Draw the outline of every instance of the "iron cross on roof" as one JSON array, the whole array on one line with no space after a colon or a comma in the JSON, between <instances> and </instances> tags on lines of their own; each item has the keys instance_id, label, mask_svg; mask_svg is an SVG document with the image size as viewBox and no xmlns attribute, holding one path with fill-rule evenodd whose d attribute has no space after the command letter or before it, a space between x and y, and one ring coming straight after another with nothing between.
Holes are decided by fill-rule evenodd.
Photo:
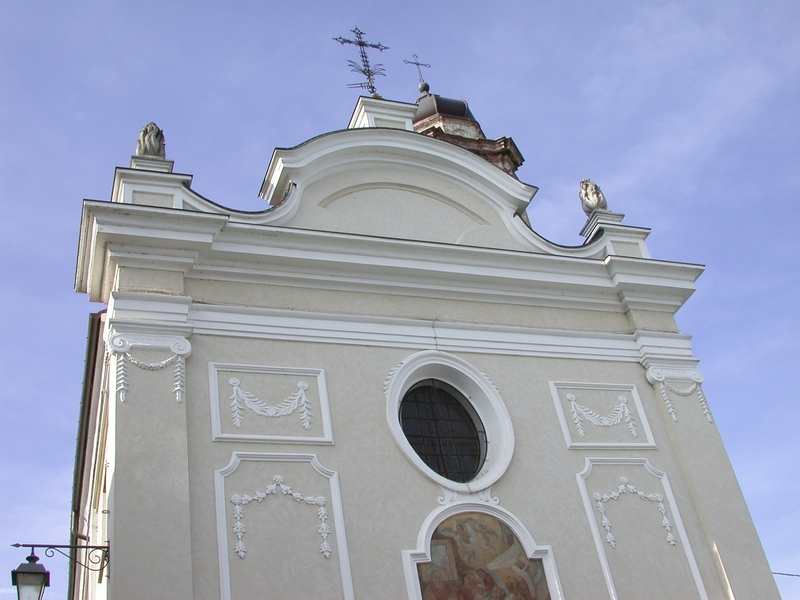
<instances>
[{"instance_id":1,"label":"iron cross on roof","mask_svg":"<svg viewBox=\"0 0 800 600\"><path fill-rule=\"evenodd\" d=\"M421 71L421 67L431 68L431 65L419 62L418 57L415 53L413 56L414 60L410 61L404 59L404 64L412 64L416 66L418 71L420 84L419 84L418 88L421 93L426 94L430 91L430 86L425 82Z\"/></svg>"},{"instance_id":2,"label":"iron cross on roof","mask_svg":"<svg viewBox=\"0 0 800 600\"><path fill-rule=\"evenodd\" d=\"M348 84L348 88L360 88L368 90L374 96L379 96L375 86L375 76L385 76L385 71L382 64L371 65L367 55L367 48L372 48L381 51L385 50L389 48L379 43L372 43L366 42L363 38L364 33L356 26L352 31L355 36L355 40L346 39L341 36L332 39L344 45L349 44L357 46L359 49L361 63L360 67L355 61L349 60L348 63L351 67L353 72L360 73L366 77L367 82Z\"/></svg>"},{"instance_id":3,"label":"iron cross on roof","mask_svg":"<svg viewBox=\"0 0 800 600\"><path fill-rule=\"evenodd\" d=\"M404 60L403 62L406 64L412 64L416 66L418 71L419 76L419 80L421 83L425 81L424 80L420 67L432 68L430 64L420 63L416 54L413 54L413 61Z\"/></svg>"}]
</instances>

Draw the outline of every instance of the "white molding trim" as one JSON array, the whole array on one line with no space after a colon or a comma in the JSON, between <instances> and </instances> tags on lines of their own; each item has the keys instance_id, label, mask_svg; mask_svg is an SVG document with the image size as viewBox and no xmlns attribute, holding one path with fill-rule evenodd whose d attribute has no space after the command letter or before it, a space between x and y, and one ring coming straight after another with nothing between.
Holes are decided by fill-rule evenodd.
<instances>
[{"instance_id":1,"label":"white molding trim","mask_svg":"<svg viewBox=\"0 0 800 600\"><path fill-rule=\"evenodd\" d=\"M641 362L643 345L650 349L658 348L659 354L679 360L693 360L689 335L677 333L639 332L628 334L542 329L514 326L446 322L421 319L351 315L207 304L192 304L188 318L197 334L358 345L380 345L385 347L438 349L449 352L475 352L506 355L551 357L608 361Z\"/></svg>"},{"instance_id":2,"label":"white molding trim","mask_svg":"<svg viewBox=\"0 0 800 600\"><path fill-rule=\"evenodd\" d=\"M240 442L242 441L253 442L286 443L301 444L334 444L325 373L323 369L215 363L208 363L210 399L211 403L212 441ZM268 435L225 433L222 428L221 399L219 395L219 371L230 371L236 373L253 373L258 374L293 375L306 380L312 380L316 382L319 407L312 407L312 411L319 416L322 428L322 436L306 436Z\"/></svg>"},{"instance_id":3,"label":"white molding trim","mask_svg":"<svg viewBox=\"0 0 800 600\"><path fill-rule=\"evenodd\" d=\"M512 458L514 449L514 434L512 422L501 396L492 382L482 373L467 362L448 353L434 350L427 350L411 355L390 370L384 384L384 392L387 400L386 409L387 422L393 437L404 454L419 471L442 487L461 494L473 494L489 488L504 474ZM426 379L437 379L451 385L467 398L484 426L487 440L487 454L483 465L476 479L467 483L459 483L446 479L429 468L411 446L402 429L399 417L399 408L405 394L414 384Z\"/></svg>"},{"instance_id":4,"label":"white molding trim","mask_svg":"<svg viewBox=\"0 0 800 600\"><path fill-rule=\"evenodd\" d=\"M631 384L620 384L550 381L549 385L559 421L567 448L572 449L628 449L632 448L653 449L657 447L636 386ZM641 440L632 439L628 442L590 442L576 441L574 437L576 430L572 422L575 418L567 416L560 393L563 389L572 389L620 392L622 396L629 395L632 399L636 413L635 417L636 421L637 434L642 436ZM625 422L620 422L616 427L625 427Z\"/></svg>"},{"instance_id":5,"label":"white molding trim","mask_svg":"<svg viewBox=\"0 0 800 600\"><path fill-rule=\"evenodd\" d=\"M344 600L355 600L354 594L347 541L345 531L338 473L324 467L319 461L316 454L282 453L233 452L229 464L222 469L215 471L216 512L221 594L221 600L231 600L229 561L229 534L230 530L227 516L230 503L225 490L225 478L234 472L242 461L253 461L273 463L288 462L308 463L316 472L329 480L330 493L329 497L333 521L333 529L337 540L336 555L339 561ZM272 473L268 479L272 481Z\"/></svg>"},{"instance_id":6,"label":"white molding trim","mask_svg":"<svg viewBox=\"0 0 800 600\"><path fill-rule=\"evenodd\" d=\"M527 239L531 250L510 250L301 229L277 225L280 214L298 206L305 183L299 182L284 202L266 213L278 221L261 224L238 221L234 212L224 215L137 205L89 201L85 202L76 289L89 292L92 300L102 300L111 268L109 248L117 248L126 264L183 271L191 278L406 295L625 312L629 308L675 312L693 292L701 266L648 259L603 255L604 239L572 249L546 244L539 249L533 241L536 237L515 213L514 201L494 200L490 190L484 190L489 204L502 214L509 231ZM482 159L462 152L508 180L512 179ZM168 265L174 255L175 266Z\"/></svg>"},{"instance_id":7,"label":"white molding trim","mask_svg":"<svg viewBox=\"0 0 800 600\"><path fill-rule=\"evenodd\" d=\"M660 480L668 506L673 518L673 525L678 534L678 543L683 549L699 595L702 600L708 600L708 596L706 591L685 529L680 515L679 510L666 473L655 469L646 458L638 458L586 457L584 470L576 475L577 484L579 488L606 584L610 600L618 600L618 598L606 553L606 545L596 519L596 510L586 484L586 479L590 476L594 465L601 465L639 466L645 468L646 472Z\"/></svg>"},{"instance_id":8,"label":"white molding trim","mask_svg":"<svg viewBox=\"0 0 800 600\"><path fill-rule=\"evenodd\" d=\"M681 397L687 397L696 392L700 410L706 418L709 423L713 423L713 419L707 399L702 388L703 376L700 372L693 368L664 368L656 366L651 366L647 369L646 376L648 380L658 391L664 400L665 406L673 421L678 422L678 417L670 394ZM673 381L686 382L690 383L689 387L684 389L678 389L667 382L668 379Z\"/></svg>"},{"instance_id":9,"label":"white molding trim","mask_svg":"<svg viewBox=\"0 0 800 600\"><path fill-rule=\"evenodd\" d=\"M421 588L418 577L417 564L431 562L430 543L436 527L446 519L457 514L469 512L478 512L493 516L509 527L520 542L528 557L532 559L541 559L544 568L550 594L552 600L564 600L564 597L551 546L547 545L538 545L521 521L504 508L483 502L459 501L435 508L424 520L417 537L417 546L415 550L402 550L402 559L409 600L422 600Z\"/></svg>"}]
</instances>

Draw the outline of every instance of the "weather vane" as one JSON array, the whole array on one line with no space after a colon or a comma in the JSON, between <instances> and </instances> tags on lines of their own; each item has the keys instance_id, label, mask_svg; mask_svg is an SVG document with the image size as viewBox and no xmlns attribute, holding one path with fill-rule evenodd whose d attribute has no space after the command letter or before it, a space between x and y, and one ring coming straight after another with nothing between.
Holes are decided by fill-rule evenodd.
<instances>
[{"instance_id":1,"label":"weather vane","mask_svg":"<svg viewBox=\"0 0 800 600\"><path fill-rule=\"evenodd\" d=\"M348 63L352 68L353 72L361 73L368 81L360 83L347 84L348 88L360 88L368 90L374 96L379 96L375 86L375 76L385 76L385 71L382 64L371 65L367 55L366 48L372 48L381 51L385 50L389 48L379 43L372 43L366 42L363 38L364 33L356 26L352 31L355 36L355 40L346 39L340 36L333 39L343 45L348 44L358 46L361 60L360 67L355 61L349 60Z\"/></svg>"},{"instance_id":2,"label":"weather vane","mask_svg":"<svg viewBox=\"0 0 800 600\"><path fill-rule=\"evenodd\" d=\"M413 56L413 61L404 60L403 62L406 64L412 64L416 66L418 71L420 84L418 87L419 91L424 94L429 92L430 86L425 82L420 67L432 68L430 64L420 63L417 55L415 53Z\"/></svg>"}]
</instances>

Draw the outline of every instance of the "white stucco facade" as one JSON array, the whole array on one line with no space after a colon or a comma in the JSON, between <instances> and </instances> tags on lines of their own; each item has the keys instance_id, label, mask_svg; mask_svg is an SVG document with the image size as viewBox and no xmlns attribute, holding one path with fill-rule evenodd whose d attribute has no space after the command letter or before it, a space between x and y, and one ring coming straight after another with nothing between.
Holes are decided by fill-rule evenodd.
<instances>
[{"instance_id":1,"label":"white stucco facade","mask_svg":"<svg viewBox=\"0 0 800 600\"><path fill-rule=\"evenodd\" d=\"M99 319L84 404L76 527L94 543L110 543L110 567L102 582L76 574L73 598L201 600L258 598L423 599L419 566L431 562L431 541L438 526L461 514L484 514L504 524L530 559L540 560L551 599L779 598L778 592L712 415L714 399L706 399L688 335L679 332L673 315L691 295L703 267L651 258L645 242L649 229L622 225L622 215L595 210L583 231L588 243L575 248L558 246L537 235L522 216L536 189L456 145L413 132L414 105L362 97L347 128L274 153L261 190L270 207L260 214L224 209L224 199L207 200L191 189L191 176L172 173L172 162L135 156L129 168L117 168L111 202L85 201L75 288L109 307ZM427 467L407 441L397 411L409 387L426 378L442 381L463 393L486 428L485 462L472 482L452 482Z\"/></svg>"}]
</instances>

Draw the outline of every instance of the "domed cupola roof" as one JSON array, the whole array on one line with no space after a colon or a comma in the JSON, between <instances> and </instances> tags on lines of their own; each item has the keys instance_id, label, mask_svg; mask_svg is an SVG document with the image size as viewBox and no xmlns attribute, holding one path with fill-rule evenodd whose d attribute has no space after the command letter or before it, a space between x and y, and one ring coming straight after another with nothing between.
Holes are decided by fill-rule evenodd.
<instances>
[{"instance_id":1,"label":"domed cupola roof","mask_svg":"<svg viewBox=\"0 0 800 600\"><path fill-rule=\"evenodd\" d=\"M446 98L439 95L426 93L417 102L418 107L413 119L414 124L426 118L438 114L467 119L471 121L476 121L470 110L466 101Z\"/></svg>"},{"instance_id":2,"label":"domed cupola roof","mask_svg":"<svg viewBox=\"0 0 800 600\"><path fill-rule=\"evenodd\" d=\"M493 140L487 139L465 100L457 100L429 93L429 86L425 81L418 86L422 95L417 101L417 109L412 120L414 131L458 146L476 154L513 176L524 159L511 138L504 137Z\"/></svg>"}]
</instances>

